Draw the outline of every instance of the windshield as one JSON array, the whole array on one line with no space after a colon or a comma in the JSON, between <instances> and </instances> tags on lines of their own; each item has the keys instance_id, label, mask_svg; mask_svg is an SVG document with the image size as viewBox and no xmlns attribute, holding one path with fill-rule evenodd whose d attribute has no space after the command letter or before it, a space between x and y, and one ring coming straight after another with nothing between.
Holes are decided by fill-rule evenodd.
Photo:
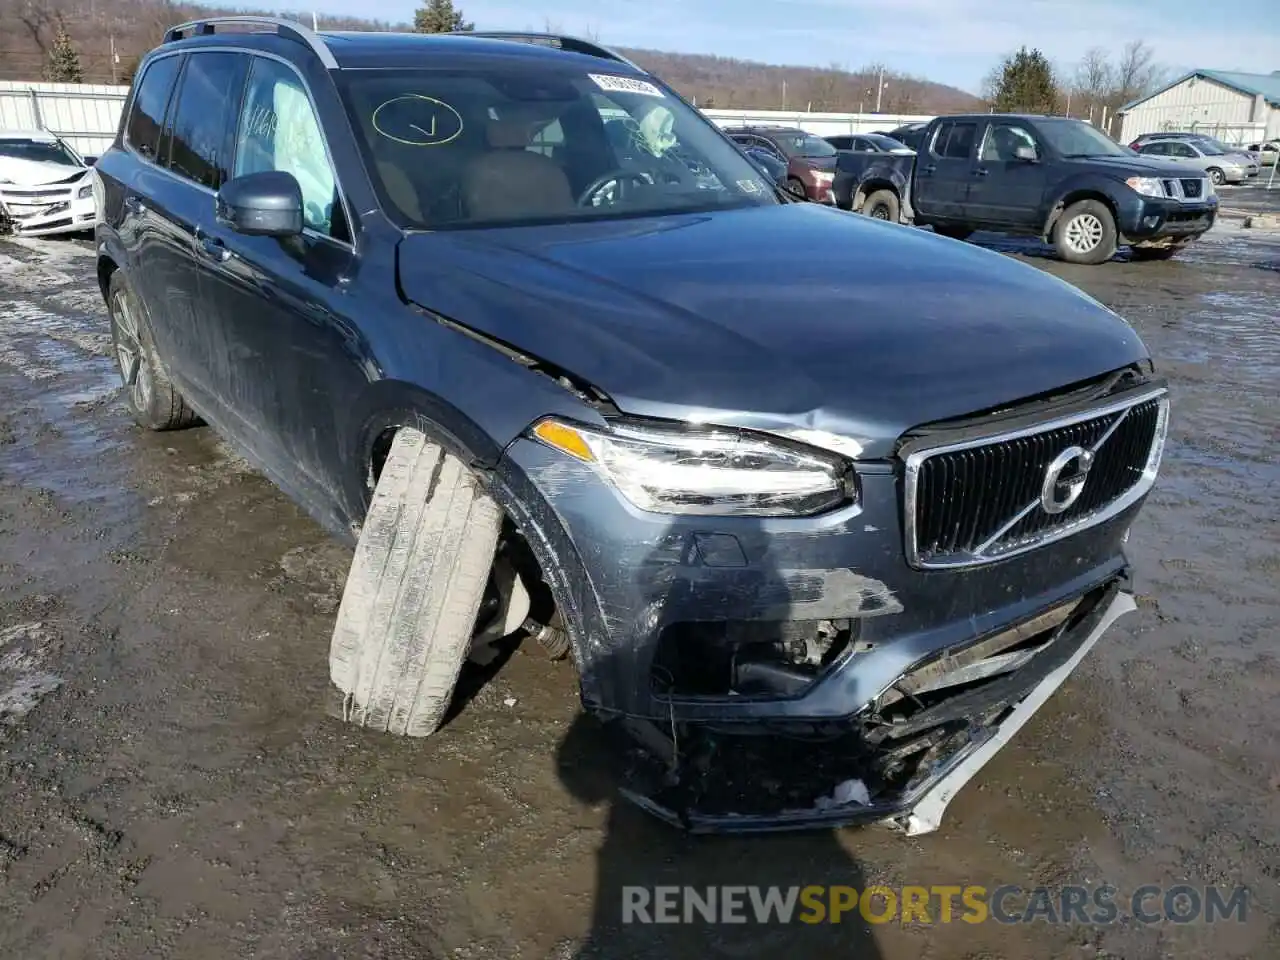
<instances>
[{"instance_id":1,"label":"windshield","mask_svg":"<svg viewBox=\"0 0 1280 960\"><path fill-rule=\"evenodd\" d=\"M1065 119L1042 119L1036 121L1036 126L1042 137L1056 152L1065 157L1120 156L1132 156L1133 152L1122 147L1109 137L1085 122Z\"/></svg>"},{"instance_id":2,"label":"windshield","mask_svg":"<svg viewBox=\"0 0 1280 960\"><path fill-rule=\"evenodd\" d=\"M61 142L26 139L0 139L0 156L36 162L48 162L80 167L82 163Z\"/></svg>"},{"instance_id":3,"label":"windshield","mask_svg":"<svg viewBox=\"0 0 1280 960\"><path fill-rule=\"evenodd\" d=\"M1228 152L1228 148L1216 141L1206 139L1206 140L1197 141L1196 145L1204 155L1211 156L1220 156L1224 155Z\"/></svg>"},{"instance_id":4,"label":"windshield","mask_svg":"<svg viewBox=\"0 0 1280 960\"><path fill-rule=\"evenodd\" d=\"M518 66L477 70L350 70L340 72L342 94L386 210L404 227L421 229L505 225L662 214L779 203L772 184L708 121L651 79L539 65L535 70Z\"/></svg>"},{"instance_id":5,"label":"windshield","mask_svg":"<svg viewBox=\"0 0 1280 960\"><path fill-rule=\"evenodd\" d=\"M837 149L824 139L805 133L775 135L773 139L787 156L809 157L828 157L837 155Z\"/></svg>"}]
</instances>

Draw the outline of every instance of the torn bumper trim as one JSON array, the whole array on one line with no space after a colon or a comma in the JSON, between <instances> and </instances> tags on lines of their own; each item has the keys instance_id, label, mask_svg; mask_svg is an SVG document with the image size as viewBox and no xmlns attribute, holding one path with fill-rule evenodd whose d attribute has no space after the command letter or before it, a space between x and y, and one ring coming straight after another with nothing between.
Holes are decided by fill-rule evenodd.
<instances>
[{"instance_id":1,"label":"torn bumper trim","mask_svg":"<svg viewBox=\"0 0 1280 960\"><path fill-rule=\"evenodd\" d=\"M961 788L1002 749L1061 685L1115 621L1136 608L1132 596L1113 585L1071 633L1076 635L1063 647L1063 654L1044 665L1043 672L1028 678L1029 685L1004 717L943 762L924 783L889 801L863 805L855 804L817 806L774 814L711 814L677 811L635 791L623 789L626 798L658 818L693 833L740 832L768 832L835 827L886 821L913 836L936 831L949 804Z\"/></svg>"}]
</instances>

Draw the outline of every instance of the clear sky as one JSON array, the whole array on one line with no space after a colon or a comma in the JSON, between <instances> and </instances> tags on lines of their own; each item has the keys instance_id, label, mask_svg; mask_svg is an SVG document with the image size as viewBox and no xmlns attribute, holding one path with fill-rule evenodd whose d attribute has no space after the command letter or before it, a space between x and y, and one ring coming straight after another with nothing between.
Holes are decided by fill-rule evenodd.
<instances>
[{"instance_id":1,"label":"clear sky","mask_svg":"<svg viewBox=\"0 0 1280 960\"><path fill-rule=\"evenodd\" d=\"M1206 3L1202 0L523 0L455 0L455 5L481 29L542 29L548 19L565 33L596 31L602 43L684 52L709 53L775 63L826 66L836 63L849 68L880 60L892 68L977 92L984 75L1001 56L1023 44L1040 47L1054 62L1070 67L1091 45L1118 48L1131 39L1142 39L1154 48L1158 62L1174 71L1203 68L1269 73L1280 68L1280 0L1246 0L1242 3ZM411 19L416 0L297 0L289 5L322 13L357 14L395 21Z\"/></svg>"}]
</instances>

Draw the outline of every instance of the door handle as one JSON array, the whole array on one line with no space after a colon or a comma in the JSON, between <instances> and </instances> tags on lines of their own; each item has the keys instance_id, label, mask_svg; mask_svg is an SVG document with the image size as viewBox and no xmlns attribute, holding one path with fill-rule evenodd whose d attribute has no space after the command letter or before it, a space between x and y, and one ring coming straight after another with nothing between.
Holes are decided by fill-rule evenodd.
<instances>
[{"instance_id":1,"label":"door handle","mask_svg":"<svg viewBox=\"0 0 1280 960\"><path fill-rule=\"evenodd\" d=\"M987 168L978 168L973 171L974 176L981 177L985 177L989 175L989 172Z\"/></svg>"},{"instance_id":2,"label":"door handle","mask_svg":"<svg viewBox=\"0 0 1280 960\"><path fill-rule=\"evenodd\" d=\"M926 175L935 173L937 168L935 164L930 164L922 168L921 172Z\"/></svg>"},{"instance_id":3,"label":"door handle","mask_svg":"<svg viewBox=\"0 0 1280 960\"><path fill-rule=\"evenodd\" d=\"M199 253L217 262L226 262L231 256L231 252L220 239L206 234L198 226L194 232L194 238Z\"/></svg>"}]
</instances>

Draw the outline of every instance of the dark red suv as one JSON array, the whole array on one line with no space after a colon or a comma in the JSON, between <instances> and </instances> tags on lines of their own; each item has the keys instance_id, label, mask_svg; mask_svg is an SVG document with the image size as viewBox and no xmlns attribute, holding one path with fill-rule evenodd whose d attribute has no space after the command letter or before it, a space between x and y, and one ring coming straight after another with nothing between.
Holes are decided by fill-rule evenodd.
<instances>
[{"instance_id":1,"label":"dark red suv","mask_svg":"<svg viewBox=\"0 0 1280 960\"><path fill-rule=\"evenodd\" d=\"M787 165L787 183L791 190L815 202L834 204L834 195L832 191L837 152L835 148L823 138L810 134L799 128L757 126L729 129L724 132L743 147L765 150Z\"/></svg>"}]
</instances>

